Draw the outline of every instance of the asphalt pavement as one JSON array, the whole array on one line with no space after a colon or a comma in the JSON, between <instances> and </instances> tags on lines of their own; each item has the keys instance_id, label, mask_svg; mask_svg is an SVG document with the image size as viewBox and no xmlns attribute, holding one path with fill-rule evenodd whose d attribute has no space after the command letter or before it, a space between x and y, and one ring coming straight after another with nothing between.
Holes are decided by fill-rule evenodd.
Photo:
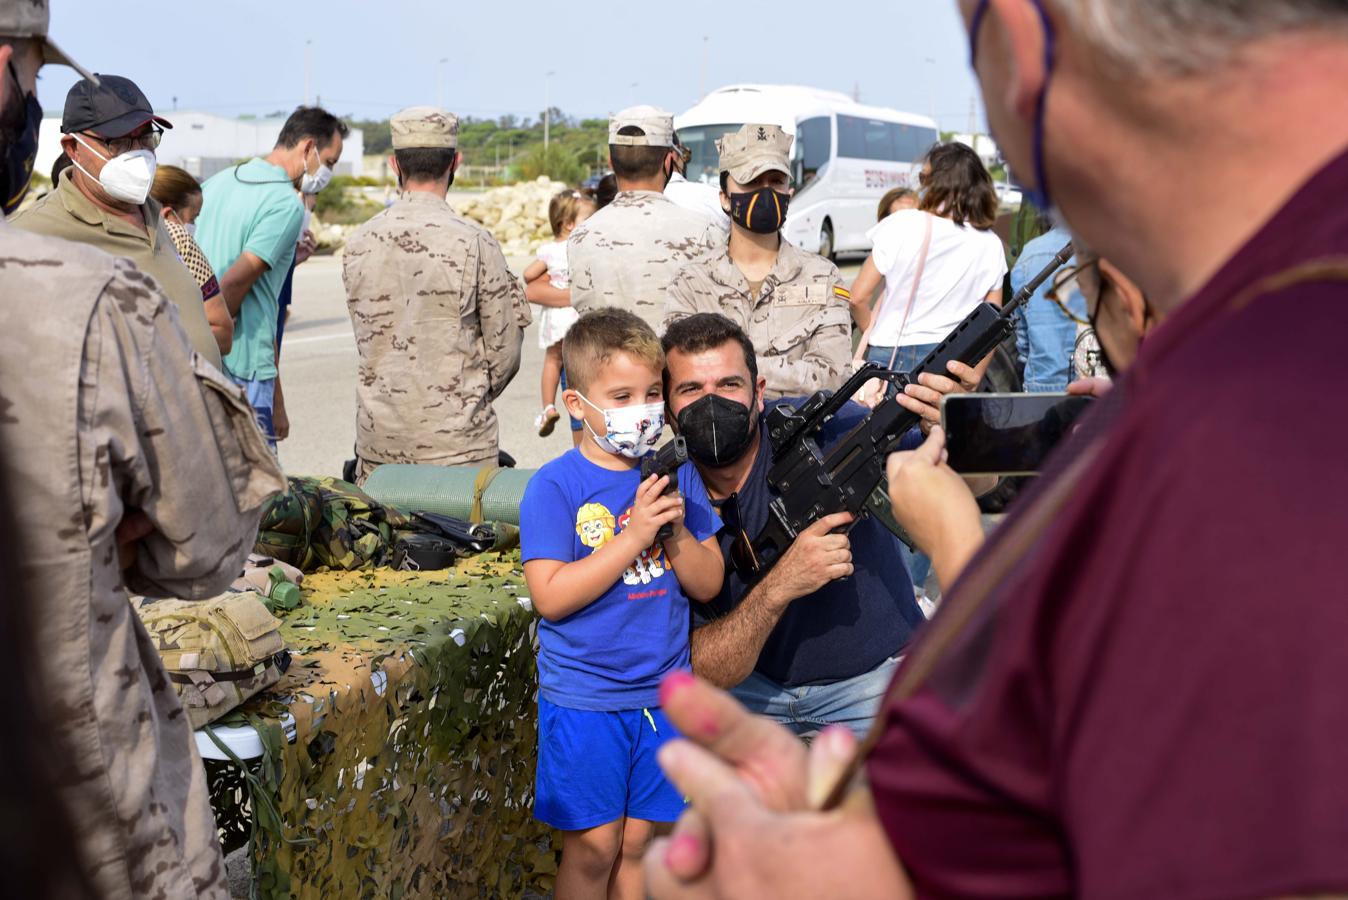
<instances>
[{"instance_id":1,"label":"asphalt pavement","mask_svg":"<svg viewBox=\"0 0 1348 900\"><path fill-rule=\"evenodd\" d=\"M358 360L341 278L340 257L314 257L296 269L291 315L283 340L280 371L291 428L289 438L279 444L280 462L289 475L340 475L343 462L352 457L355 433L355 390ZM494 405L500 422L500 446L515 457L520 467L536 468L571 447L570 433L564 419L547 439L537 436L533 423L541 405L539 381L544 352L538 346L536 325L531 325L525 333L520 371ZM850 283L860 265L858 260L843 265L844 277ZM530 263L528 257L507 260L517 275Z\"/></svg>"}]
</instances>

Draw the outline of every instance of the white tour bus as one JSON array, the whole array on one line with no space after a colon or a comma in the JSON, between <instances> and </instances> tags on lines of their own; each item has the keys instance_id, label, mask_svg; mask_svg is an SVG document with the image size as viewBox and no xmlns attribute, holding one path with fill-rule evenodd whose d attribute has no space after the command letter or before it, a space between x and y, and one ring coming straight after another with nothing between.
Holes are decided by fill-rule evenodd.
<instances>
[{"instance_id":1,"label":"white tour bus","mask_svg":"<svg viewBox=\"0 0 1348 900\"><path fill-rule=\"evenodd\" d=\"M795 245L830 256L836 253L869 251L871 245L865 233L875 224L878 201L889 188L904 186L916 188L917 162L940 137L935 121L928 117L859 104L842 93L796 86L742 84L720 88L674 120L679 138L692 152L687 175L690 180L718 184L716 139L748 122L774 123L793 136L792 158L794 192L783 233Z\"/></svg>"}]
</instances>

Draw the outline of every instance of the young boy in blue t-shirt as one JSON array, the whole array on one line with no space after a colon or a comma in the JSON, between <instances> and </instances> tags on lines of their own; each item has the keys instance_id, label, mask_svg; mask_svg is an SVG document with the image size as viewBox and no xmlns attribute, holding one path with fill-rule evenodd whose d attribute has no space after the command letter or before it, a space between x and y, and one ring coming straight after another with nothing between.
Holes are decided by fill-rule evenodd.
<instances>
[{"instance_id":1,"label":"young boy in blue t-shirt","mask_svg":"<svg viewBox=\"0 0 1348 900\"><path fill-rule=\"evenodd\" d=\"M580 445L544 466L529 482L520 509L522 559L532 601L543 620L539 629L539 736L534 816L565 833L555 892L557 899L642 897L641 855L657 822L673 822L685 807L681 796L665 778L654 757L660 745L677 734L657 706L662 676L689 665L689 598L705 603L719 594L725 568L715 537L721 524L694 467L687 463L677 473L679 493L664 495L669 478L640 479L640 460L658 443L664 424L663 355L658 337L639 317L619 309L599 309L582 316L567 333L563 351L569 385L562 398L570 414L585 423ZM672 535L660 542L656 532L668 523Z\"/></svg>"}]
</instances>

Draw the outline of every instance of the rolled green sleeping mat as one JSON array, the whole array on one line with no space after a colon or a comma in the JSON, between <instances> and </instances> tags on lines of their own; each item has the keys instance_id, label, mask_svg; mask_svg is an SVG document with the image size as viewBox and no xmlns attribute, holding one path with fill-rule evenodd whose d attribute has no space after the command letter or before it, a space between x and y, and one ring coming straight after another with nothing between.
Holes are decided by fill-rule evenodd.
<instances>
[{"instance_id":1,"label":"rolled green sleeping mat","mask_svg":"<svg viewBox=\"0 0 1348 900\"><path fill-rule=\"evenodd\" d=\"M362 487L372 499L406 512L425 511L472 521L502 522L519 525L519 508L525 488L536 469L486 469L429 465L386 464L376 468ZM474 509L480 491L480 509Z\"/></svg>"}]
</instances>

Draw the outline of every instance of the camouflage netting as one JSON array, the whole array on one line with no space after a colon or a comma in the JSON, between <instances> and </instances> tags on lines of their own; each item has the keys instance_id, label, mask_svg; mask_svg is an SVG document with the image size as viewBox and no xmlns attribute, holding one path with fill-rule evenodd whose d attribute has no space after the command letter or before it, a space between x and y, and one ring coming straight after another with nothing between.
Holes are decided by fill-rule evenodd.
<instances>
[{"instance_id":1,"label":"camouflage netting","mask_svg":"<svg viewBox=\"0 0 1348 900\"><path fill-rule=\"evenodd\" d=\"M267 752L254 769L252 850L258 896L263 898L510 897L550 891L557 864L547 830L531 817L536 741L536 676L532 643L533 613L517 603L524 586L517 555L484 554L443 572L413 573L381 570L311 574L304 582L305 605L286 614L282 632L296 660L278 686L244 706L232 721L257 725ZM242 837L240 772L223 773L213 767L213 797L227 845ZM297 740L287 743L278 717L288 710L297 722ZM370 684L372 672L388 677L381 694Z\"/></svg>"}]
</instances>

